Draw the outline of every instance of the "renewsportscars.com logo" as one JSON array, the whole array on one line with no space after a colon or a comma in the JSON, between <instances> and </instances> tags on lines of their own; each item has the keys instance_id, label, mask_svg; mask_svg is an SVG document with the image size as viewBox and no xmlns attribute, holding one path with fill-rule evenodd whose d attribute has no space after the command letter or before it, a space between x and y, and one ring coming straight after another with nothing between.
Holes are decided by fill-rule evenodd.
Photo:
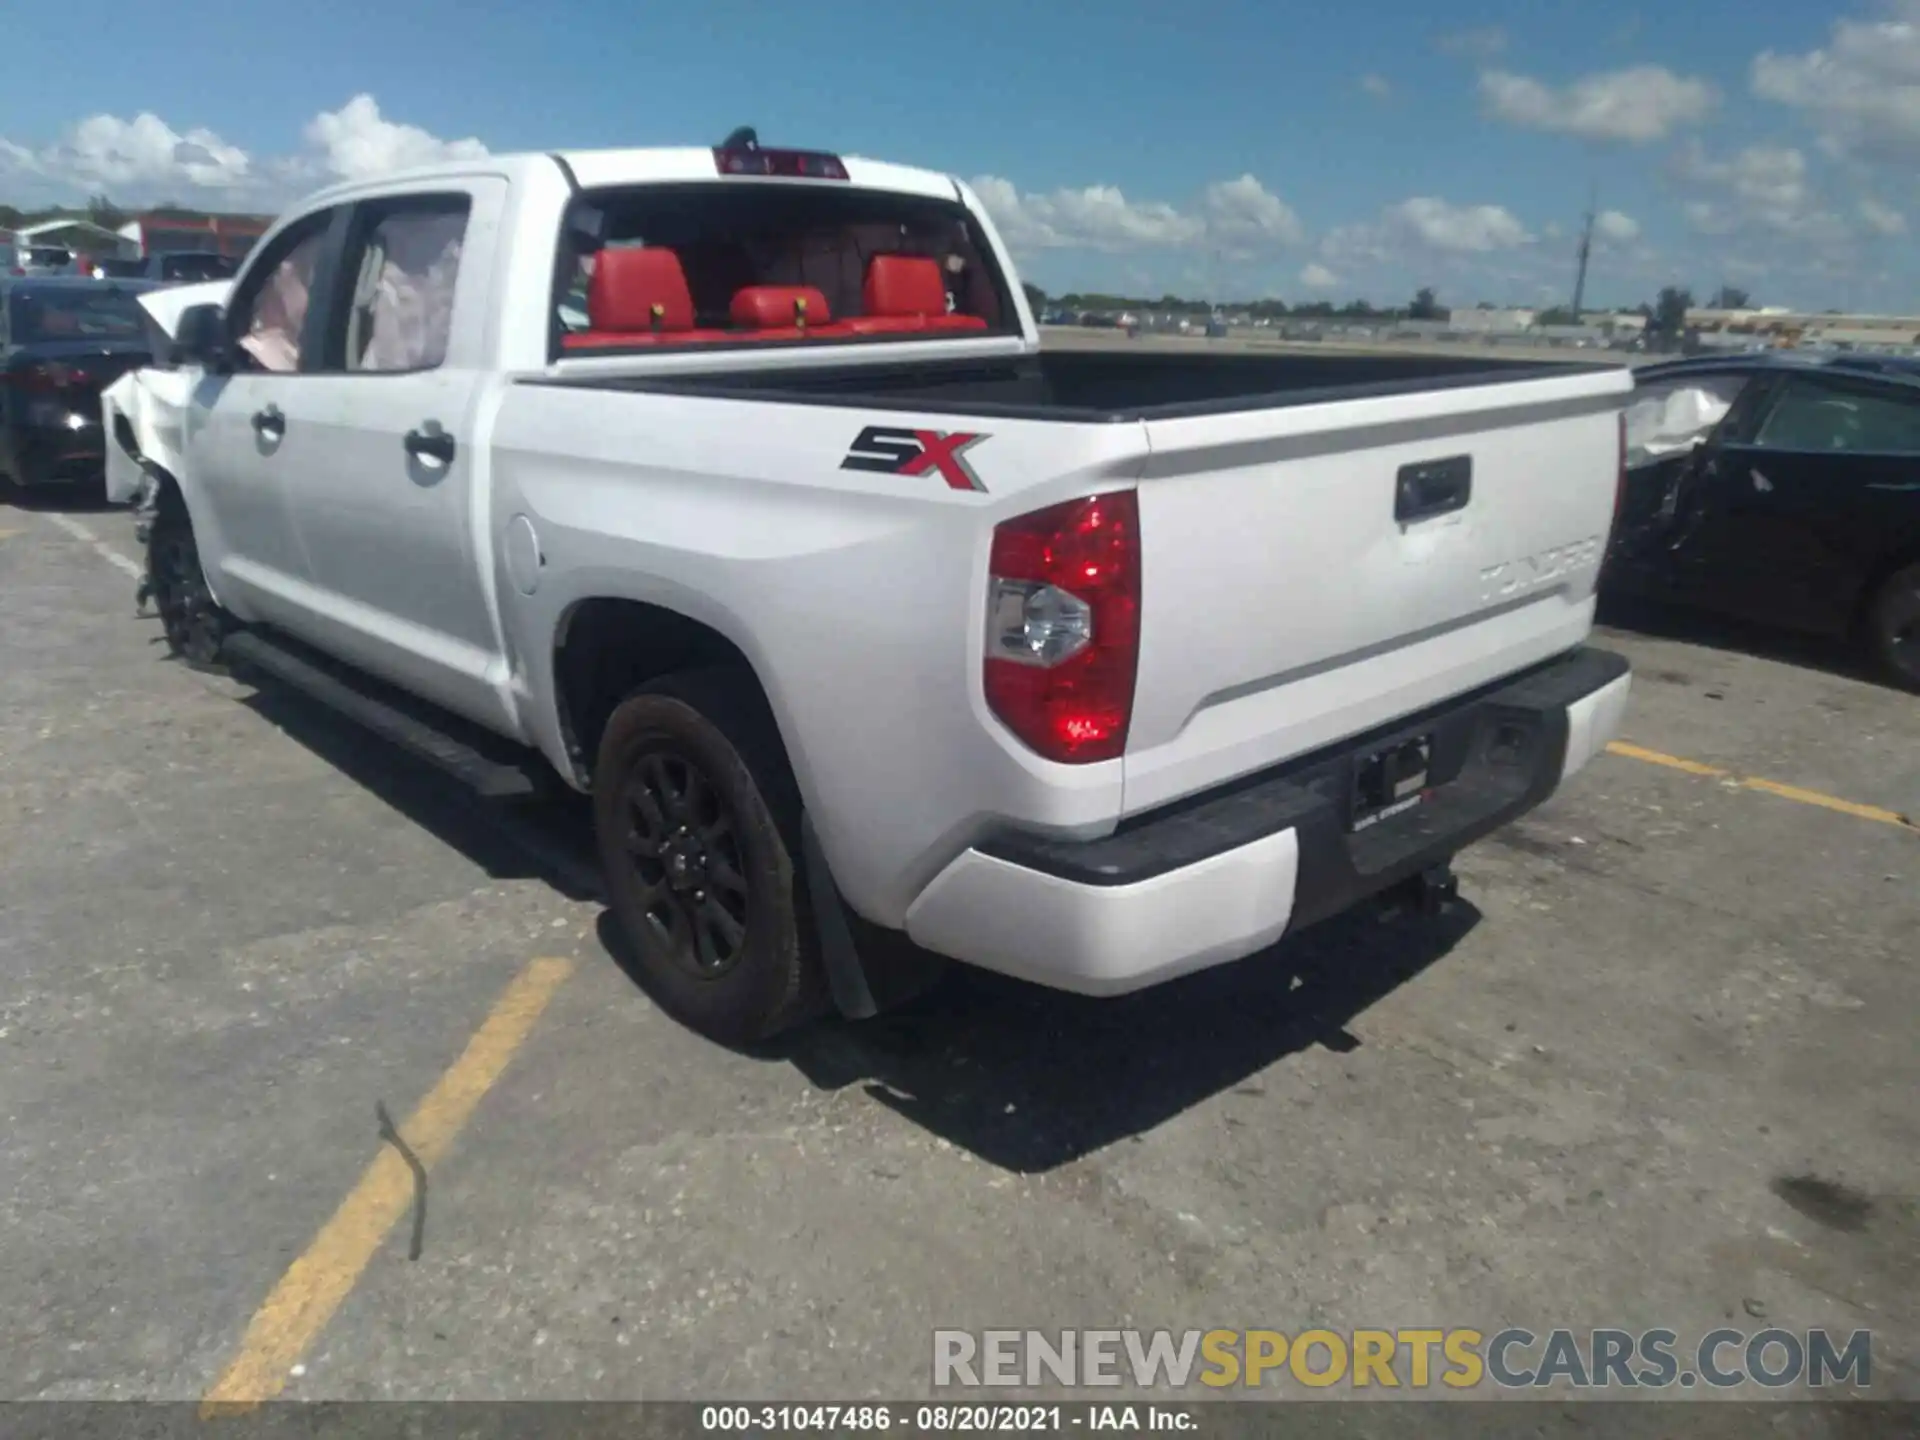
<instances>
[{"instance_id":1,"label":"renewsportscars.com logo","mask_svg":"<svg viewBox=\"0 0 1920 1440\"><path fill-rule=\"evenodd\" d=\"M1472 1329L1238 1330L935 1331L932 1380L936 1388L1133 1386L1138 1389L1251 1388L1471 1389L1710 1389L1854 1386L1865 1390L1871 1383L1871 1332L1717 1329L1686 1345L1675 1331L1553 1328L1539 1333L1516 1326L1488 1334Z\"/></svg>"}]
</instances>

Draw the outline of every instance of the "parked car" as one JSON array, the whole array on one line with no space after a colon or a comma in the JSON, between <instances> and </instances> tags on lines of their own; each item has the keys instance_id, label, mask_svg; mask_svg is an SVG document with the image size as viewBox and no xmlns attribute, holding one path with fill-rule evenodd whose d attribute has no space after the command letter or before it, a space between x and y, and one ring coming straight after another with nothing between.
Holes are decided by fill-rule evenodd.
<instances>
[{"instance_id":1,"label":"parked car","mask_svg":"<svg viewBox=\"0 0 1920 1440\"><path fill-rule=\"evenodd\" d=\"M1663 363L1641 368L1628 416L1630 464L1622 511L1606 566L1605 588L1865 645L1887 679L1920 691L1920 370L1896 360L1850 355L1819 357L1775 352Z\"/></svg>"},{"instance_id":2,"label":"parked car","mask_svg":"<svg viewBox=\"0 0 1920 1440\"><path fill-rule=\"evenodd\" d=\"M187 309L176 332L188 400L173 472L142 455L122 473L158 479L147 543L152 596L175 653L291 683L495 795L525 792L547 774L590 795L610 903L648 986L671 1011L716 1039L756 1040L824 1008L870 1015L954 958L1064 989L1111 995L1256 953L1291 931L1388 891L1446 896L1453 852L1541 802L1616 732L1630 684L1626 660L1588 646L1595 579L1615 505L1624 369L1407 357L1045 350L995 226L964 182L897 165L746 145L489 157L323 191L286 211L236 276L228 306ZM564 314L578 275L590 270L579 321Z\"/></svg>"},{"instance_id":3,"label":"parked car","mask_svg":"<svg viewBox=\"0 0 1920 1440\"><path fill-rule=\"evenodd\" d=\"M101 484L105 457L101 418L101 390L128 371L147 364L151 357L146 320L135 298L144 287L138 283L93 281L72 277L34 278L0 277L0 476L21 487L60 484Z\"/></svg>"}]
</instances>

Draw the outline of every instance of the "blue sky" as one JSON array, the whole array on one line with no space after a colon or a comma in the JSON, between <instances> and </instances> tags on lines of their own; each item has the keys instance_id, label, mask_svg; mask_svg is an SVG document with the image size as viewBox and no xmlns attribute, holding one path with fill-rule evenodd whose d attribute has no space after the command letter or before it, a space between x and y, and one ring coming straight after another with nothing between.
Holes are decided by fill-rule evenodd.
<instances>
[{"instance_id":1,"label":"blue sky","mask_svg":"<svg viewBox=\"0 0 1920 1440\"><path fill-rule=\"evenodd\" d=\"M60 5L14 6L0 69L0 199L21 204L106 191L125 204L167 198L215 207L271 206L332 175L364 173L463 141L495 150L712 141L744 122L772 143L818 146L926 165L976 181L1031 278L1048 288L1399 300L1429 283L1449 302L1546 300L1571 290L1574 232L1593 189L1604 215L1588 296L1595 303L1638 303L1664 283L1744 285L1762 302L1920 311L1920 275L1908 223L1920 223L1920 0L1543 0L1298 4L1283 0L946 5L846 0L795 7L716 0L662 6L594 0L497 12L448 0L336 0L326 8L162 6L115 12L111 43Z\"/></svg>"}]
</instances>

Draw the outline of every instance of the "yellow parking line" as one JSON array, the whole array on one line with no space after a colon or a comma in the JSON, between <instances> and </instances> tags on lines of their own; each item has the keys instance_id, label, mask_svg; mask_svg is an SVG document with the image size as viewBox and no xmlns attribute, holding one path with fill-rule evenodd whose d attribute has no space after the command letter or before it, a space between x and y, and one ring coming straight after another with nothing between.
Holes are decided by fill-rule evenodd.
<instances>
[{"instance_id":1,"label":"yellow parking line","mask_svg":"<svg viewBox=\"0 0 1920 1440\"><path fill-rule=\"evenodd\" d=\"M410 1208L414 1187L412 1171L396 1149L386 1145L306 1250L293 1263L253 1317L235 1357L202 1399L202 1418L246 1410L280 1393L291 1369L346 1298L393 1225ZM422 1166L429 1170L446 1152L478 1104L502 1074L573 967L568 959L535 958L511 983L465 1048L400 1131Z\"/></svg>"},{"instance_id":2,"label":"yellow parking line","mask_svg":"<svg viewBox=\"0 0 1920 1440\"><path fill-rule=\"evenodd\" d=\"M1681 758L1616 740L1606 747L1609 753L1695 775L1727 779L1737 786L1874 822L1911 830L1920 829L1910 818L1892 810L1847 800L1817 791L1757 777L1736 776L1727 769Z\"/></svg>"},{"instance_id":3,"label":"yellow parking line","mask_svg":"<svg viewBox=\"0 0 1920 1440\"><path fill-rule=\"evenodd\" d=\"M1615 741L1606 746L1609 753L1683 771L1690 774L1714 777L1726 776L1729 772L1724 769L1651 750L1623 742Z\"/></svg>"}]
</instances>

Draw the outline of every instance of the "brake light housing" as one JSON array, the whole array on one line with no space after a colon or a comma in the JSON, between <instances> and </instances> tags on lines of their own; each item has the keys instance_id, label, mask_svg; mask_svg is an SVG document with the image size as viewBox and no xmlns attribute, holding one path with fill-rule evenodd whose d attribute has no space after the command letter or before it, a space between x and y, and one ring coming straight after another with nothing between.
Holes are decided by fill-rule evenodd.
<instances>
[{"instance_id":1,"label":"brake light housing","mask_svg":"<svg viewBox=\"0 0 1920 1440\"><path fill-rule=\"evenodd\" d=\"M989 566L983 680L986 701L993 714L1032 751L1057 763L1088 764L1119 758L1124 752L1133 708L1140 636L1141 556L1136 492L1123 490L1079 498L1004 521L994 531Z\"/></svg>"},{"instance_id":2,"label":"brake light housing","mask_svg":"<svg viewBox=\"0 0 1920 1440\"><path fill-rule=\"evenodd\" d=\"M32 362L0 374L0 378L15 388L32 393L51 393L65 388L79 379L83 378L59 362Z\"/></svg>"},{"instance_id":3,"label":"brake light housing","mask_svg":"<svg viewBox=\"0 0 1920 1440\"><path fill-rule=\"evenodd\" d=\"M816 179L845 181L850 178L840 157L828 153L752 147L723 147L715 147L713 153L719 173L726 175Z\"/></svg>"}]
</instances>

